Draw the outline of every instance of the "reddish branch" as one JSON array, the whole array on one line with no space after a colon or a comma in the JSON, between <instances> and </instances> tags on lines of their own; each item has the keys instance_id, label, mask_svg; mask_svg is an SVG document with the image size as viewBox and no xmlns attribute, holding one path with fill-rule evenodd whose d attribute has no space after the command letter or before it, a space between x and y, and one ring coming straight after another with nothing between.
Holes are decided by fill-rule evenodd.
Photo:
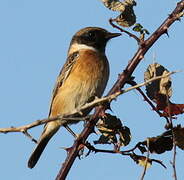
<instances>
[{"instance_id":1,"label":"reddish branch","mask_svg":"<svg viewBox=\"0 0 184 180\"><path fill-rule=\"evenodd\" d=\"M164 117L169 125L169 120L166 116L162 115L164 114L160 112L153 104L149 99L144 93L141 89L141 87L140 89L139 87L135 89L142 95L144 99L151 107L156 113L157 111L157 113L160 117ZM133 86L137 85L138 84L134 81L128 81L128 85L129 84Z\"/></svg>"},{"instance_id":2,"label":"reddish branch","mask_svg":"<svg viewBox=\"0 0 184 180\"><path fill-rule=\"evenodd\" d=\"M118 79L107 95L113 94L114 93L118 91L122 88L123 88L126 82L130 77L134 71L137 66L143 58L146 53L150 48L163 34L167 34L168 33L168 29L174 22L180 18L181 14L184 9L184 0L181 0L177 5L175 9L156 31L146 40L141 42L137 51L132 59L129 63L126 68L120 75ZM78 155L80 149L79 147L82 143L86 141L89 135L94 132L94 127L97 121L99 116L106 108L103 106L98 106L95 111L95 112L90 121L88 121L85 127L78 138L75 141L73 145L68 153L67 157L60 170L56 178L56 180L64 180L66 177L69 171L75 160Z\"/></svg>"}]
</instances>

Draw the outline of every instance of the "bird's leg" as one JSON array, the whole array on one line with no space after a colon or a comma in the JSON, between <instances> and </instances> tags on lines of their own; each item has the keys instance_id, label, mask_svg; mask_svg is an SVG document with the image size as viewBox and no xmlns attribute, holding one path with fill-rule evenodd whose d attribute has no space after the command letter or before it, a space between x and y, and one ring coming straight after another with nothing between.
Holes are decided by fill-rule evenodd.
<instances>
[{"instance_id":1,"label":"bird's leg","mask_svg":"<svg viewBox=\"0 0 184 180\"><path fill-rule=\"evenodd\" d=\"M71 128L66 124L64 126L73 137L77 139L78 138L78 134L75 134Z\"/></svg>"}]
</instances>

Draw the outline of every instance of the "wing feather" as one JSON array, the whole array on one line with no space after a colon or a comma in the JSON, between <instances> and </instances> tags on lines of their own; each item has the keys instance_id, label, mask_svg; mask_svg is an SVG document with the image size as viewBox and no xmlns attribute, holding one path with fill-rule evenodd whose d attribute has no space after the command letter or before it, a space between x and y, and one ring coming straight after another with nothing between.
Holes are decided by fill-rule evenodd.
<instances>
[{"instance_id":1,"label":"wing feather","mask_svg":"<svg viewBox=\"0 0 184 180\"><path fill-rule=\"evenodd\" d=\"M76 61L79 55L79 54L78 50L77 52L75 52L68 56L67 60L60 72L56 82L53 90L51 99L50 104L49 117L51 112L52 106L52 104L55 97L58 91L58 90L62 85L69 75L72 69L72 68Z\"/></svg>"}]
</instances>

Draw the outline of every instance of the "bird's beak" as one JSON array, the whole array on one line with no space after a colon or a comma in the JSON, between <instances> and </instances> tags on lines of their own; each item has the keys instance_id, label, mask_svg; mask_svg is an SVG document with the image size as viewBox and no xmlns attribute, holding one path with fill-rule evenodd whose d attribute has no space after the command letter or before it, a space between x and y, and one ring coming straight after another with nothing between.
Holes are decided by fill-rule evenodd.
<instances>
[{"instance_id":1,"label":"bird's beak","mask_svg":"<svg viewBox=\"0 0 184 180\"><path fill-rule=\"evenodd\" d=\"M110 33L110 32L106 35L106 39L109 40L113 38L117 37L121 35L121 33Z\"/></svg>"}]
</instances>

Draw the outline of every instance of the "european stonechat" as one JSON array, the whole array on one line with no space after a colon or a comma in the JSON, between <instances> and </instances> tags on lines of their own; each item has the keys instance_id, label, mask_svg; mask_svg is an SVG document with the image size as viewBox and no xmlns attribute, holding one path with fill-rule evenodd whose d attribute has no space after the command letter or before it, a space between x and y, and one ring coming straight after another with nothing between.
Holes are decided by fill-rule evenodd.
<instances>
[{"instance_id":1,"label":"european stonechat","mask_svg":"<svg viewBox=\"0 0 184 180\"><path fill-rule=\"evenodd\" d=\"M67 60L62 69L57 79L55 87L53 91L50 108L49 117L55 117L59 115L71 114L75 109L78 109L86 103L94 100L95 97L101 97L107 84L109 76L109 64L107 58L105 54L105 48L107 43L109 39L122 35L119 33L111 33L104 29L97 27L86 27L77 32L73 37L71 41L70 46L68 51ZM33 152L28 162L28 167L33 168L36 164L40 157L44 149L51 138L58 130L61 126L65 125L59 120L53 121L46 124L39 140L36 148ZM85 117L91 110L90 108L88 111L82 112Z\"/></svg>"}]
</instances>

